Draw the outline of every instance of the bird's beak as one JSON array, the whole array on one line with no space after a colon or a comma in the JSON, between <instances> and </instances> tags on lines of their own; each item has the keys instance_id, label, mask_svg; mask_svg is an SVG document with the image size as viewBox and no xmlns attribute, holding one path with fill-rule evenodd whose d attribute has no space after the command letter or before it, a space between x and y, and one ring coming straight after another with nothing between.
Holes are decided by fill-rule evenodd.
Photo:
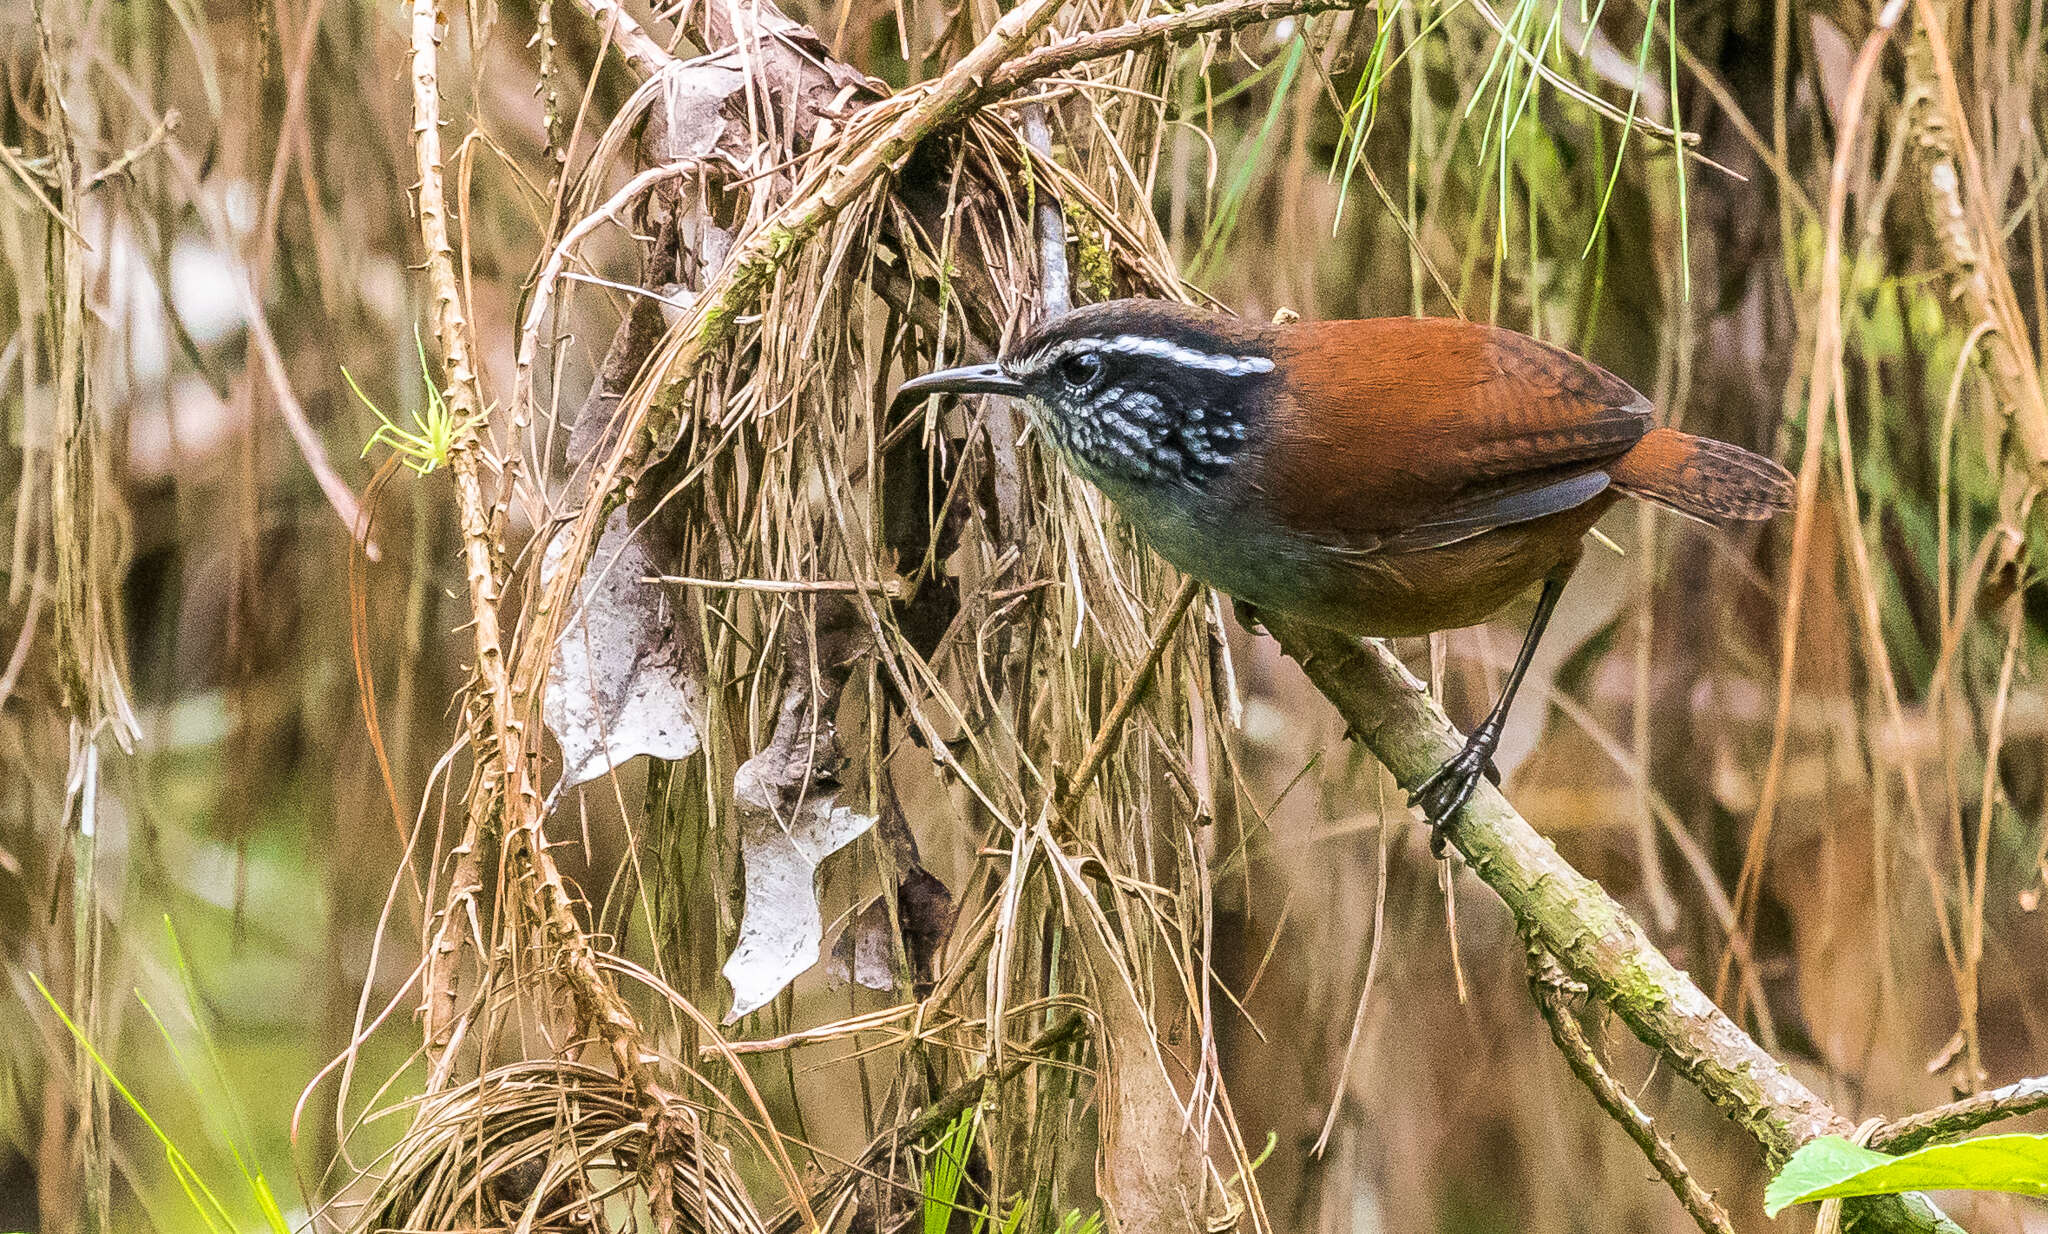
<instances>
[{"instance_id":1,"label":"bird's beak","mask_svg":"<svg viewBox=\"0 0 2048 1234\"><path fill-rule=\"evenodd\" d=\"M934 394L965 394L974 393L1022 396L1025 388L994 362L941 370L913 378L900 385L891 403L891 414L907 404Z\"/></svg>"}]
</instances>

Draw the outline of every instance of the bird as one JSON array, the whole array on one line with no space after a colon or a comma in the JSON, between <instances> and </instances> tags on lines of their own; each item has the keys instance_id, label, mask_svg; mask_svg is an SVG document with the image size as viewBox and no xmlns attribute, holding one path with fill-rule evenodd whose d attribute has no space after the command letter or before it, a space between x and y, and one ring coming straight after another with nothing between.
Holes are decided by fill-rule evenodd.
<instances>
[{"instance_id":1,"label":"bird","mask_svg":"<svg viewBox=\"0 0 2048 1234\"><path fill-rule=\"evenodd\" d=\"M1538 585L1535 613L1497 700L1455 755L1408 792L1443 856L1449 828L1492 764L1510 709L1595 522L1622 496L1637 498L1715 526L1768 519L1792 505L1793 478L1779 463L1738 446L1655 424L1651 400L1597 364L1511 329L1459 319L1412 317L1261 323L1172 302L1125 298L1073 308L1023 335L994 362L928 372L900 384L889 415L937 394L1017 397L1072 469L1102 492L1145 542L1178 569L1232 598L1242 615L1278 614L1349 635L1392 639L1476 625Z\"/></svg>"}]
</instances>

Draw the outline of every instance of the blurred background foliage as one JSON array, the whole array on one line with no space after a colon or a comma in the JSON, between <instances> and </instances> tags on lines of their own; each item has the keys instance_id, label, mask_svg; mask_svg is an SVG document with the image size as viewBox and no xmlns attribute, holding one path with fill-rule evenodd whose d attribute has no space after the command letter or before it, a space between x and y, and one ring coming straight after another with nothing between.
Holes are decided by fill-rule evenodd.
<instances>
[{"instance_id":1,"label":"blurred background foliage","mask_svg":"<svg viewBox=\"0 0 2048 1234\"><path fill-rule=\"evenodd\" d=\"M1406 0L1257 27L1161 58L1157 145L1138 152L1151 210L1190 278L1242 315L1466 314L1581 350L1652 395L1669 419L1815 469L1811 546L1790 628L1794 520L1734 535L1618 510L1568 598L1501 760L1512 799L1776 1054L1850 1117L1907 1111L2048 1068L2048 937L2036 906L2043 876L2048 598L2031 568L2043 536L1968 281L1988 268L2012 282L2034 355L2045 348L2043 5L2023 0L1938 4L1950 56L1936 65L1912 15L1880 47L1864 106L1845 110L1876 10L1850 1ZM461 781L438 776L473 656L448 487L402 471L373 489L375 416L349 393L344 366L399 424L424 403L404 13L393 3L45 0L0 11L0 427L0 964L0 1230L199 1229L151 1135L105 1087L30 978L38 974L203 1175L235 1179L235 1146L270 1179L294 1225L398 1136L397 1120L351 1128L420 1085L409 996L347 1052L420 963L414 811L441 854ZM1215 1047L1272 1221L1286 1230L1679 1230L1689 1223L1562 1067L1526 994L1522 945L1481 885L1435 868L1391 785L1270 642L1230 630L1243 705L1236 788L1201 831L1214 924ZM635 87L596 25L571 9L509 0L452 12L440 85L462 122L460 244L490 387L508 391L526 285L550 235L551 113L602 128ZM992 4L801 0L787 8L853 66L898 88L934 72L997 15ZM703 772L683 763L588 796L555 823L559 858L623 948L637 946L623 820L663 792L704 794ZM1765 1228L1755 1148L1618 1030L1603 1043L1743 1229ZM755 1070L790 1134L852 1152L877 1128L868 1064L841 1043ZM715 1010L736 895L729 856L699 836L649 875L681 910L683 993ZM1917 108L1942 70L1955 74L2004 248L1958 261ZM1453 715L1476 715L1518 638L1525 610L1435 641ZM893 1003L816 973L743 1036L763 1037ZM580 391L618 317L594 294L563 319L559 385ZM973 882L982 836L917 824L922 861L959 895ZM341 486L375 503L377 562L364 561L307 462L316 445ZM1831 168L1842 167L1840 361L1815 339L1823 321ZM1530 60L1620 112L1698 133L1691 157L1611 121L1531 71ZM2044 1229L2038 1205L1982 1196L1951 1209L1972 1230ZM866 851L825 873L827 921L841 925L878 859ZM1085 114L1067 114L1063 154L1099 182L1118 148L1088 135ZM632 245L606 234L586 247L592 270L632 283ZM365 726L359 664L371 672L391 790ZM1076 3L1072 27L1099 28L1147 6ZM147 1007L193 1058L216 1049L220 1070L183 1073ZM1779 717L1783 653L1797 665ZM235 1228L261 1220L245 1191Z\"/></svg>"}]
</instances>

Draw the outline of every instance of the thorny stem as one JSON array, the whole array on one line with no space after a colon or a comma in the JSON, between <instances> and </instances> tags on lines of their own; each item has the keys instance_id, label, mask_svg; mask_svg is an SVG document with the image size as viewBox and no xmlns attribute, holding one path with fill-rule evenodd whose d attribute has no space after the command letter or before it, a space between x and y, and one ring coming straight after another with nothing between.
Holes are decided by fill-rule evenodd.
<instances>
[{"instance_id":1,"label":"thorny stem","mask_svg":"<svg viewBox=\"0 0 2048 1234\"><path fill-rule=\"evenodd\" d=\"M412 12L414 129L419 175L419 214L432 302L432 324L447 361L451 387L446 395L459 427L450 455L456 483L478 659L478 710L492 725L487 739L477 742L479 776L455 873L430 958L426 1033L436 1081L446 1083L455 1024L454 972L461 927L470 920L480 879L478 845L484 826L509 802L517 802L504 854L556 954L581 1022L605 1044L619 1075L648 1111L653 1130L673 1134L678 1103L657 1085L650 1069L654 1059L627 1004L601 969L542 833L542 817L527 766L524 720L506 671L497 617L499 594L490 513L481 478L480 399L448 233L439 133L437 73L438 16L434 0L414 0ZM666 1189L655 1188L658 1209Z\"/></svg>"},{"instance_id":2,"label":"thorny stem","mask_svg":"<svg viewBox=\"0 0 2048 1234\"><path fill-rule=\"evenodd\" d=\"M1494 787L1484 781L1450 830L1450 838L1475 874L1500 896L1525 938L1544 950L1760 1145L1768 1159L1779 1162L1809 1138L1853 1132L1854 1126L1760 1047L1654 946L1641 928L1600 886L1567 863ZM1410 672L1382 646L1275 616L1267 625L1280 644L1339 711L1353 732L1404 786L1419 784L1462 747L1463 740ZM1961 1233L1959 1228L1923 1197L1910 1195L1868 1199L1852 1211L1861 1230Z\"/></svg>"},{"instance_id":3,"label":"thorny stem","mask_svg":"<svg viewBox=\"0 0 2048 1234\"><path fill-rule=\"evenodd\" d=\"M1551 956L1539 949L1531 949L1529 977L1532 994L1558 1048L1573 1072L1604 1110L1634 1141L1704 1234L1735 1234L1727 1213L1693 1177L1669 1141L1659 1135L1651 1118L1604 1066L1570 1008L1571 983Z\"/></svg>"},{"instance_id":4,"label":"thorny stem","mask_svg":"<svg viewBox=\"0 0 2048 1234\"><path fill-rule=\"evenodd\" d=\"M429 954L424 1011L424 1036L430 1059L430 1089L446 1082L450 1065L447 1058L456 1033L456 965L462 944L462 926L474 918L481 873L479 849L483 821L495 813L502 789L500 754L518 746L505 740L511 728L503 647L498 620L499 589L489 507L482 485L478 410L480 402L448 230L441 145L437 73L439 14L434 0L413 0L411 21L414 118L413 135L418 176L418 213L430 294L432 328L446 360L450 380L446 396L458 430L450 449L477 661L474 709L491 723L490 740L476 743L477 772L465 834L455 850L456 864Z\"/></svg>"}]
</instances>

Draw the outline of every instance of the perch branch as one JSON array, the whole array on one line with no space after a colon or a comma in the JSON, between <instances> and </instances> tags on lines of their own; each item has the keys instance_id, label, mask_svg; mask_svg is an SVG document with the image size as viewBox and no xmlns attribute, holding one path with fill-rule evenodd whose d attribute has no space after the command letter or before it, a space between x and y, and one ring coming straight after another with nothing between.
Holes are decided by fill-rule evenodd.
<instances>
[{"instance_id":1,"label":"perch branch","mask_svg":"<svg viewBox=\"0 0 2048 1234\"><path fill-rule=\"evenodd\" d=\"M1569 1006L1576 985L1547 953L1535 948L1530 952L1530 986L1536 1003L1569 1067L1604 1110L1635 1142L1704 1234L1735 1234L1727 1214L1690 1173L1671 1143L1658 1134L1652 1119L1603 1065Z\"/></svg>"},{"instance_id":2,"label":"perch branch","mask_svg":"<svg viewBox=\"0 0 2048 1234\"><path fill-rule=\"evenodd\" d=\"M1817 1135L1850 1134L1855 1128L1760 1047L1652 944L1641 928L1601 887L1565 862L1494 787L1483 782L1448 834L1470 867L1502 900L1525 937L1544 950L1756 1141L1774 1163ZM1279 643L1342 714L1352 731L1405 787L1419 784L1461 748L1462 740L1417 680L1384 647L1276 617L1267 624ZM1857 1214L1859 1227L1867 1230L1960 1232L1957 1226L1921 1196L1911 1195L1865 1201Z\"/></svg>"},{"instance_id":3,"label":"perch branch","mask_svg":"<svg viewBox=\"0 0 2048 1234\"><path fill-rule=\"evenodd\" d=\"M1957 1137L1995 1122L2048 1108L2048 1076L2039 1076L1977 1094L1894 1121L1877 1129L1870 1138L1869 1146L1895 1155Z\"/></svg>"}]
</instances>

